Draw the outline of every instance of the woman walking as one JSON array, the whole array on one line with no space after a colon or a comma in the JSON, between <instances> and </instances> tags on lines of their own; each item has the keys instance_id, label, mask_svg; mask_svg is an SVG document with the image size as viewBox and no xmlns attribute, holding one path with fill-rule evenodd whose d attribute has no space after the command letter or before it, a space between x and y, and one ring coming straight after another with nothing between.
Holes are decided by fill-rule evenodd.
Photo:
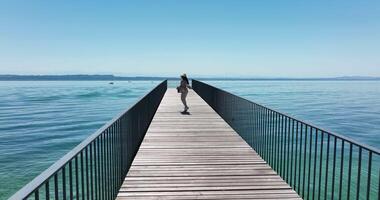
<instances>
[{"instance_id":1,"label":"woman walking","mask_svg":"<svg viewBox=\"0 0 380 200\"><path fill-rule=\"evenodd\" d=\"M183 74L182 76L181 74L181 80L180 85L181 86L177 87L178 92L181 93L181 100L184 106L184 111L182 112L186 113L187 112L189 108L187 104L186 99L188 92L188 88L191 89L191 86L189 85L189 81L186 75L187 74Z\"/></svg>"}]
</instances>

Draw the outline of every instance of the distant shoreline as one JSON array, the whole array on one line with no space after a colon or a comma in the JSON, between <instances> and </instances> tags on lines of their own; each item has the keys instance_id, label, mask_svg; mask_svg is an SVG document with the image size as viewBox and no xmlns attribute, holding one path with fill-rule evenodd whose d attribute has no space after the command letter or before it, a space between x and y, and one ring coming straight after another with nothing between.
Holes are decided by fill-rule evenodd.
<instances>
[{"instance_id":1,"label":"distant shoreline","mask_svg":"<svg viewBox=\"0 0 380 200\"><path fill-rule=\"evenodd\" d=\"M148 81L155 81L168 79L169 80L177 80L180 78L172 77L162 77L140 76L128 77L109 75L0 75L0 81ZM345 76L343 77L321 78L238 78L232 77L228 78L220 77L214 77L210 78L204 77L194 77L194 79L204 80L227 81L380 81L380 77L375 77L353 76Z\"/></svg>"}]
</instances>

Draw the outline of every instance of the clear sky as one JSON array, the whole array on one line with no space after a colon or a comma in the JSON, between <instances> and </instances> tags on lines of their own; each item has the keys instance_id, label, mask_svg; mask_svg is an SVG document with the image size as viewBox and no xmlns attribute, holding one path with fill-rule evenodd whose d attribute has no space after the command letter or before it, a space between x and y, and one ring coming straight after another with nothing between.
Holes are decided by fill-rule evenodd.
<instances>
[{"instance_id":1,"label":"clear sky","mask_svg":"<svg viewBox=\"0 0 380 200\"><path fill-rule=\"evenodd\" d=\"M380 0L319 0L313 1L297 0L249 0L241 1L237 0L223 1L196 0L102 1L81 1L0 0L0 74L81 74L154 75L160 76L175 75L185 72L190 75L217 76L282 77L326 77L352 75L371 76L380 76Z\"/></svg>"}]
</instances>

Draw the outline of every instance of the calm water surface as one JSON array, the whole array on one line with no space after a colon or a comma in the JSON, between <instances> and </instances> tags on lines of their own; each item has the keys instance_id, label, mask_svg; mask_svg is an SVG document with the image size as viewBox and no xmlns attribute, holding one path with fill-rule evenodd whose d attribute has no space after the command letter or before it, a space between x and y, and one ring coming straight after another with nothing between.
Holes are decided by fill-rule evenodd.
<instances>
[{"instance_id":1,"label":"calm water surface","mask_svg":"<svg viewBox=\"0 0 380 200\"><path fill-rule=\"evenodd\" d=\"M380 147L380 81L204 81L210 84L255 102L276 110L326 129L352 138L362 143L370 145L379 149Z\"/></svg>"},{"instance_id":2,"label":"calm water surface","mask_svg":"<svg viewBox=\"0 0 380 200\"><path fill-rule=\"evenodd\" d=\"M61 157L88 136L118 113L129 107L135 101L160 82L154 81L115 82L112 86L108 82L72 81L52 82L0 82L0 200L8 197ZM380 148L380 81L205 81L211 84L256 102L328 129L337 132L374 147ZM170 82L172 87L177 83Z\"/></svg>"},{"instance_id":3,"label":"calm water surface","mask_svg":"<svg viewBox=\"0 0 380 200\"><path fill-rule=\"evenodd\" d=\"M111 86L108 82L82 81L67 81L55 82L51 81L31 82L0 82L0 199L6 199L20 188L69 151L75 146L117 114L124 110L159 83L150 81L116 82Z\"/></svg>"}]
</instances>

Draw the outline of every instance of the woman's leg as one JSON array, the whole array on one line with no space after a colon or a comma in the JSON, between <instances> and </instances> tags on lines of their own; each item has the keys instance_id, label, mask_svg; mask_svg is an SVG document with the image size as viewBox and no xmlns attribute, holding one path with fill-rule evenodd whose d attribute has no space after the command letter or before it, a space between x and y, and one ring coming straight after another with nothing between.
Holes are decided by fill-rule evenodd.
<instances>
[{"instance_id":1,"label":"woman's leg","mask_svg":"<svg viewBox=\"0 0 380 200\"><path fill-rule=\"evenodd\" d=\"M182 92L181 95L181 100L185 108L185 112L188 108L186 100L187 92Z\"/></svg>"}]
</instances>

